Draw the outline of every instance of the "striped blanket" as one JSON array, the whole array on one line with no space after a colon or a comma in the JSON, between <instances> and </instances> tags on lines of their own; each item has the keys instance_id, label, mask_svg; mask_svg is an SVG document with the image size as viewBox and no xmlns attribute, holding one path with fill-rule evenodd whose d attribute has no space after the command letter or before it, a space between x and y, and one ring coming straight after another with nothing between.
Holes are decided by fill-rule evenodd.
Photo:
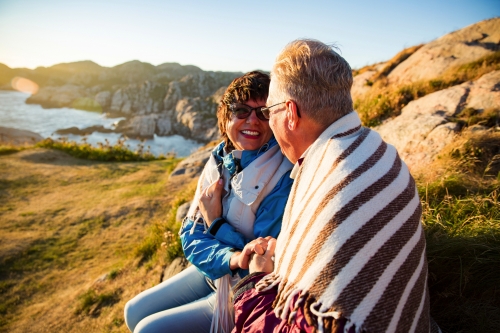
<instances>
[{"instance_id":1,"label":"striped blanket","mask_svg":"<svg viewBox=\"0 0 500 333\"><path fill-rule=\"evenodd\" d=\"M377 133L362 126L356 113L352 112L332 124L305 153L305 157L300 167L295 166L295 180L286 208L281 232L277 242L274 271L259 282L256 287L261 292L279 284L278 295L273 305L276 315L293 323L297 309L301 307L309 324L314 326L320 331L334 331L340 323L345 324L344 332L353 329L357 332L430 332L429 301L424 233L421 224L421 207L415 183L407 167L399 157L394 147L385 143ZM290 308L291 299L297 299L294 310Z\"/></svg>"}]
</instances>

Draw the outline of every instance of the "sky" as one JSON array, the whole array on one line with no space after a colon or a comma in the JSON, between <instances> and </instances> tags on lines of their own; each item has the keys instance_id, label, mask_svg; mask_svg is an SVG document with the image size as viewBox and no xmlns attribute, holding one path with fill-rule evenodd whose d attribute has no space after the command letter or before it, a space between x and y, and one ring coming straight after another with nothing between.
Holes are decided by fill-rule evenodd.
<instances>
[{"instance_id":1,"label":"sky","mask_svg":"<svg viewBox=\"0 0 500 333\"><path fill-rule=\"evenodd\" d=\"M60 63L91 60L102 66L112 67L134 59L157 65L167 62L177 62L183 65L196 65L204 70L221 71L248 71L258 69L269 71L276 56L287 43L298 38L314 38L326 43L335 43L353 69L389 59L404 48L431 41L443 35L488 18L500 16L500 0L399 0L375 1L337 0L279 1L173 0L0 0L0 62L12 68L25 67L33 69L39 66L47 67Z\"/></svg>"}]
</instances>

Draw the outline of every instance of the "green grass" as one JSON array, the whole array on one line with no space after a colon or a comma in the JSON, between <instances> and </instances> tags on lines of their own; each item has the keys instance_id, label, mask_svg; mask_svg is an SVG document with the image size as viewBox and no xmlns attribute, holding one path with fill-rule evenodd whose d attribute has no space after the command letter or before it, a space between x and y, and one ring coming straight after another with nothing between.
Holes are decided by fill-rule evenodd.
<instances>
[{"instance_id":1,"label":"green grass","mask_svg":"<svg viewBox=\"0 0 500 333\"><path fill-rule=\"evenodd\" d=\"M136 247L135 256L140 258L140 264L150 261L157 260L162 263L167 264L178 257L183 256L183 252L182 247L178 233L180 229L181 223L176 220L176 216L179 206L192 199L194 195L194 187L189 186L175 198L168 209L165 219L155 221L149 226L147 237Z\"/></svg>"},{"instance_id":2,"label":"green grass","mask_svg":"<svg viewBox=\"0 0 500 333\"><path fill-rule=\"evenodd\" d=\"M95 147L86 142L85 138L79 143L72 141L68 141L64 138L57 140L48 138L36 144L36 147L55 149L63 151L74 157L78 158L98 161L111 162L140 161L147 161L171 159L175 161L175 157L171 156L155 156L148 150L144 150L144 146L140 145L137 151L130 151L125 144L125 140L120 140L114 145L110 145L106 139L104 144L100 143Z\"/></svg>"},{"instance_id":3,"label":"green grass","mask_svg":"<svg viewBox=\"0 0 500 333\"><path fill-rule=\"evenodd\" d=\"M18 152L24 149L23 147L18 146L4 145L0 145L0 155L6 155Z\"/></svg>"},{"instance_id":4,"label":"green grass","mask_svg":"<svg viewBox=\"0 0 500 333\"><path fill-rule=\"evenodd\" d=\"M79 303L75 311L75 314L83 314L87 315L98 316L102 308L112 306L120 301L120 295L122 292L120 288L111 292L98 293L95 289L89 289L78 297Z\"/></svg>"},{"instance_id":5,"label":"green grass","mask_svg":"<svg viewBox=\"0 0 500 333\"><path fill-rule=\"evenodd\" d=\"M431 294L431 314L445 332L500 332L500 214L499 187L489 193L470 193L466 195L449 194L444 196L427 197L423 196L423 219L426 232L429 270L429 278L428 282Z\"/></svg>"},{"instance_id":6,"label":"green grass","mask_svg":"<svg viewBox=\"0 0 500 333\"><path fill-rule=\"evenodd\" d=\"M491 160L500 153L500 133L489 133L482 135L471 134L453 144L441 158L435 162L437 167L446 169L429 181L416 177L423 208L423 221L426 234L429 271L428 283L431 295L431 315L445 332L500 332L500 178L497 170L496 178L485 173Z\"/></svg>"}]
</instances>

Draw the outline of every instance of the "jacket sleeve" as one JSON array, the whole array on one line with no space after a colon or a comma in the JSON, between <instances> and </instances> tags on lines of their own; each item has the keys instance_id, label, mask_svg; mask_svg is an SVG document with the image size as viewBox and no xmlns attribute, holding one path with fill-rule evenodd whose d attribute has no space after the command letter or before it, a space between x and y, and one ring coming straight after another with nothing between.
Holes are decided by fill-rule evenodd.
<instances>
[{"instance_id":1,"label":"jacket sleeve","mask_svg":"<svg viewBox=\"0 0 500 333\"><path fill-rule=\"evenodd\" d=\"M272 236L273 238L277 238L281 229L282 218L286 204L293 182L290 177L291 169L283 175L273 189L263 200L257 210L254 225L254 234L255 238L260 237ZM251 240L247 239L232 226L228 223L218 224L212 224L208 230L209 233L222 242L240 250Z\"/></svg>"},{"instance_id":2,"label":"jacket sleeve","mask_svg":"<svg viewBox=\"0 0 500 333\"><path fill-rule=\"evenodd\" d=\"M234 253L234 247L224 244L205 231L204 224L197 223L190 219L186 218L181 228L180 237L184 253L187 259L200 270L203 274L211 279L216 279L228 274L233 274L229 266L231 257Z\"/></svg>"}]
</instances>

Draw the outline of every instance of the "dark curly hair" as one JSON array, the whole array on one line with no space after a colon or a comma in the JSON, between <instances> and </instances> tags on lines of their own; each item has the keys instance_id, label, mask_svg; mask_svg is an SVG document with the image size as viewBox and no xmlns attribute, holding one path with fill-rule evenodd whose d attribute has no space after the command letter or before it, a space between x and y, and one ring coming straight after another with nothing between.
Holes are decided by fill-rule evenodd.
<instances>
[{"instance_id":1,"label":"dark curly hair","mask_svg":"<svg viewBox=\"0 0 500 333\"><path fill-rule=\"evenodd\" d=\"M234 145L230 140L227 134L227 125L233 116L229 108L230 105L235 102L244 103L250 100L267 100L270 81L269 75L258 71L253 71L233 80L224 93L222 97L217 111L218 125L221 136L225 143L226 152L235 149Z\"/></svg>"}]
</instances>

